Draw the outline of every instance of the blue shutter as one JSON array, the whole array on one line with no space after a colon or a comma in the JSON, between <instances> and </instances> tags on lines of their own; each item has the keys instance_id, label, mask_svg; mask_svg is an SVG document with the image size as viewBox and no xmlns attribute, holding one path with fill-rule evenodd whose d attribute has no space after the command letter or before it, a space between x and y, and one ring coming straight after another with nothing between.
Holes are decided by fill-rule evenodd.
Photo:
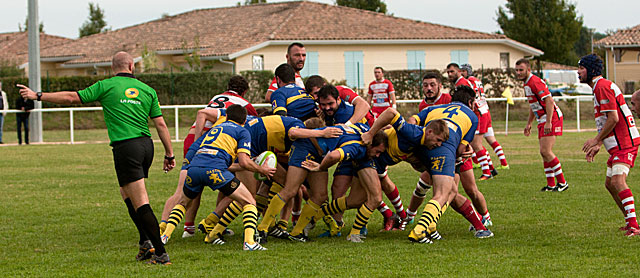
<instances>
[{"instance_id":1,"label":"blue shutter","mask_svg":"<svg viewBox=\"0 0 640 278\"><path fill-rule=\"evenodd\" d=\"M425 56L426 56L424 51L407 51L407 69L412 70L416 70L425 69Z\"/></svg>"},{"instance_id":2,"label":"blue shutter","mask_svg":"<svg viewBox=\"0 0 640 278\"><path fill-rule=\"evenodd\" d=\"M468 51L466 50L460 50L459 53L459 64L468 64Z\"/></svg>"},{"instance_id":3,"label":"blue shutter","mask_svg":"<svg viewBox=\"0 0 640 278\"><path fill-rule=\"evenodd\" d=\"M318 59L319 56L317 51L310 51L312 52L307 52L307 54L304 68L302 69L300 73L302 77L307 77L313 75L318 75L319 62Z\"/></svg>"},{"instance_id":4,"label":"blue shutter","mask_svg":"<svg viewBox=\"0 0 640 278\"><path fill-rule=\"evenodd\" d=\"M451 61L452 63L456 63L459 65L463 64L468 63L468 51L466 50L452 50L451 53Z\"/></svg>"},{"instance_id":5,"label":"blue shutter","mask_svg":"<svg viewBox=\"0 0 640 278\"><path fill-rule=\"evenodd\" d=\"M347 82L347 86L354 88L364 88L364 76L363 55L362 51L344 51L345 61L345 78Z\"/></svg>"}]
</instances>

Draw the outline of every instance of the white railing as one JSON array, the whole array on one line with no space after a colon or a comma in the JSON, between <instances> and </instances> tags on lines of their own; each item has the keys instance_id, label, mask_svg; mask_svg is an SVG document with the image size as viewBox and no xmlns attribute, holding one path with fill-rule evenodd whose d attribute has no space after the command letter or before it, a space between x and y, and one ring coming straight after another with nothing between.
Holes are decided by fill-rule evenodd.
<instances>
[{"instance_id":1,"label":"white railing","mask_svg":"<svg viewBox=\"0 0 640 278\"><path fill-rule=\"evenodd\" d=\"M70 143L74 145L74 111L101 111L103 107L70 107L68 108L52 108L34 109L30 112L69 112L70 138ZM161 107L162 110L173 109L174 111L174 117L175 135L174 141L177 142L181 141L179 134L179 109L199 109L205 107L202 105L166 105ZM506 102L507 98L486 98L488 102L505 102L505 134L508 133L509 117L509 104ZM559 97L554 97L554 100L574 100L579 104L580 101L593 101L593 96L563 96ZM581 132L580 119L580 105L576 105L577 132ZM397 103L418 104L423 100L419 99L420 100L398 100ZM252 105L257 108L262 107L270 107L270 104L261 103ZM17 110L6 110L1 112L14 113L18 113L23 111ZM526 97L513 98L514 101L526 101ZM630 98L632 95L625 95L625 98Z\"/></svg>"}]
</instances>

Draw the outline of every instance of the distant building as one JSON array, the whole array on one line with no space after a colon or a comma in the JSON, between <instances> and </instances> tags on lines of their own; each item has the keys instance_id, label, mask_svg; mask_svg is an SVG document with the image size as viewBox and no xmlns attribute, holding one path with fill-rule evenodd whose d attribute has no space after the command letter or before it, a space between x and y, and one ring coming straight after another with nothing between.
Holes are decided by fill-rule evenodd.
<instances>
[{"instance_id":1,"label":"distant building","mask_svg":"<svg viewBox=\"0 0 640 278\"><path fill-rule=\"evenodd\" d=\"M406 69L443 69L449 62L470 63L476 68L509 68L518 58L542 55L542 51L499 34L492 34L406 19L358 9L305 1L299 1L196 10L116 30L84 37L57 47L45 49L41 52L42 72L48 71L51 76L99 74L109 74L111 56L118 51L127 51L134 56L138 71L147 71L151 68L165 70L173 66L189 68L184 55L197 52L201 62L200 66L219 71L272 70L285 61L286 46L293 42L300 42L306 45L307 59L302 75L320 74L330 80L346 80L349 86L364 88L373 78L373 68L380 65L387 70Z\"/></svg>"},{"instance_id":2,"label":"distant building","mask_svg":"<svg viewBox=\"0 0 640 278\"><path fill-rule=\"evenodd\" d=\"M10 63L25 69L28 62L28 35L26 31L24 32L16 32L0 33L0 60ZM41 33L40 36L40 48L44 49L73 41L72 39Z\"/></svg>"},{"instance_id":3,"label":"distant building","mask_svg":"<svg viewBox=\"0 0 640 278\"><path fill-rule=\"evenodd\" d=\"M608 78L618 85L624 92L628 94L633 92L634 88L638 86L637 82L640 82L640 25L628 29L620 30L614 34L597 41L593 45L599 47L606 49L606 57L604 57L607 66L606 68Z\"/></svg>"}]
</instances>

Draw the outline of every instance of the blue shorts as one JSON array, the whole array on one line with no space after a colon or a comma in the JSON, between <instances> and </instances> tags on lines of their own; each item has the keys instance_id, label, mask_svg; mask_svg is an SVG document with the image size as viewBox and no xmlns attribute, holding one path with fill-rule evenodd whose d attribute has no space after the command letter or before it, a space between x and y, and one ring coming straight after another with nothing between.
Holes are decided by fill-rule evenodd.
<instances>
[{"instance_id":1,"label":"blue shorts","mask_svg":"<svg viewBox=\"0 0 640 278\"><path fill-rule=\"evenodd\" d=\"M358 161L343 161L339 163L334 173L334 176L342 175L351 176L357 176L357 172L362 169L367 168L371 168L376 169L378 172L377 165L371 158L366 160ZM386 171L382 168L382 172Z\"/></svg>"},{"instance_id":2,"label":"blue shorts","mask_svg":"<svg viewBox=\"0 0 640 278\"><path fill-rule=\"evenodd\" d=\"M187 171L187 175L183 189L186 196L192 199L202 192L205 186L209 187L213 190L219 190L227 196L231 195L238 187L240 183L231 172L225 169L214 169L202 167L188 167Z\"/></svg>"},{"instance_id":3,"label":"blue shorts","mask_svg":"<svg viewBox=\"0 0 640 278\"><path fill-rule=\"evenodd\" d=\"M307 140L301 140L299 141L295 141L291 147L291 151L289 157L288 166L294 166L298 167L303 168L301 163L307 160L311 160L319 163L322 161L323 157L317 153L317 151L313 144Z\"/></svg>"},{"instance_id":4,"label":"blue shorts","mask_svg":"<svg viewBox=\"0 0 640 278\"><path fill-rule=\"evenodd\" d=\"M454 177L455 174L456 152L451 150L450 146L444 144L441 146L430 150L424 147L419 148L416 153L419 155L420 159L425 166L427 166L428 170L431 175L444 175Z\"/></svg>"}]
</instances>

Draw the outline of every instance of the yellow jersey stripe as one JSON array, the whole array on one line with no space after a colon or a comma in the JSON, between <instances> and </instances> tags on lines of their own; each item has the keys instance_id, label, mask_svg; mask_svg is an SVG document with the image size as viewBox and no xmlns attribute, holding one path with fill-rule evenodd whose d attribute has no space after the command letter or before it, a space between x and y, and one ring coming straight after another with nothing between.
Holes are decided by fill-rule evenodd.
<instances>
[{"instance_id":1,"label":"yellow jersey stripe","mask_svg":"<svg viewBox=\"0 0 640 278\"><path fill-rule=\"evenodd\" d=\"M311 98L310 95L306 94L302 94L287 98L286 103L288 105L295 101L299 99L306 98Z\"/></svg>"},{"instance_id":2,"label":"yellow jersey stripe","mask_svg":"<svg viewBox=\"0 0 640 278\"><path fill-rule=\"evenodd\" d=\"M345 155L343 150L342 149L338 149L336 150L340 153L340 157L339 161L342 161L343 160Z\"/></svg>"},{"instance_id":3,"label":"yellow jersey stripe","mask_svg":"<svg viewBox=\"0 0 640 278\"><path fill-rule=\"evenodd\" d=\"M287 109L284 107L278 107L272 111L274 112L272 113L275 113L279 111L283 111L287 112Z\"/></svg>"},{"instance_id":4,"label":"yellow jersey stripe","mask_svg":"<svg viewBox=\"0 0 640 278\"><path fill-rule=\"evenodd\" d=\"M363 143L364 142L355 140L352 140L348 141L340 145L339 148L341 148L347 145L354 144L358 144L363 145Z\"/></svg>"}]
</instances>

